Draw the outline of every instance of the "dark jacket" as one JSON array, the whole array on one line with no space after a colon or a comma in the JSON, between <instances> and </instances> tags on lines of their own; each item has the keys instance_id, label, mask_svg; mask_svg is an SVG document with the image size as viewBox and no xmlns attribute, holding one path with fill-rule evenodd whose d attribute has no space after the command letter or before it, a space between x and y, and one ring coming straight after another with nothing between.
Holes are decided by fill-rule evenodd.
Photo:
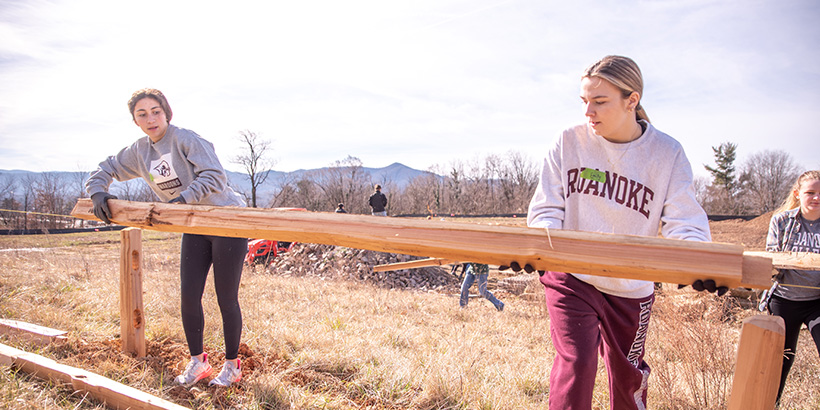
<instances>
[{"instance_id":1,"label":"dark jacket","mask_svg":"<svg viewBox=\"0 0 820 410\"><path fill-rule=\"evenodd\" d=\"M385 195L379 191L375 191L369 198L369 204L372 209L372 212L381 212L385 211L385 208L387 204L387 199Z\"/></svg>"}]
</instances>

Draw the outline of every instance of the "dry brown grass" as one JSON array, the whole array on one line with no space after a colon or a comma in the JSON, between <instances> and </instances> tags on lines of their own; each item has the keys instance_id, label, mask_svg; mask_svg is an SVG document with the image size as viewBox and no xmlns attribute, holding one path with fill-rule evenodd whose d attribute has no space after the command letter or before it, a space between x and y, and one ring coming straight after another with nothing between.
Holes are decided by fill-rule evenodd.
<instances>
[{"instance_id":1,"label":"dry brown grass","mask_svg":"<svg viewBox=\"0 0 820 410\"><path fill-rule=\"evenodd\" d=\"M72 366L81 367L192 408L313 409L547 409L548 377L553 352L540 299L530 300L495 290L507 307L499 314L485 300L473 300L467 309L460 309L454 295L408 290L389 290L348 281L285 277L249 267L245 270L240 296L244 317L243 347L244 379L240 386L229 389L206 388L204 382L191 390L170 386L174 375L184 366L187 354L179 314L178 235L144 232L145 302L149 358L137 360L119 352L118 281L119 232L104 232L89 234L0 237L0 316L70 331L68 342L39 349L6 339L1 342L41 354ZM652 409L724 409L730 393L740 320L754 312L730 305L730 299L696 294L690 290L660 292L650 328L648 360L653 369L649 402ZM0 366L0 407L17 409L95 409L100 405L62 388ZM816 377L820 363L809 334L804 334L781 409L820 408L820 381ZM203 299L206 310L206 347L216 368L223 362L220 318L211 282ZM601 365L595 395L596 408L609 408L605 372Z\"/></svg>"}]
</instances>

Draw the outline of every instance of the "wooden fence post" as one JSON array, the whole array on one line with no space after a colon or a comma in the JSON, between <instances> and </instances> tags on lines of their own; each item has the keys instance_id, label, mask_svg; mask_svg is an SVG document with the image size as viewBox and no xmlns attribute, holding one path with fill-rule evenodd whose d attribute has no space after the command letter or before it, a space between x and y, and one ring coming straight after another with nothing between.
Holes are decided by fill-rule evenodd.
<instances>
[{"instance_id":1,"label":"wooden fence post","mask_svg":"<svg viewBox=\"0 0 820 410\"><path fill-rule=\"evenodd\" d=\"M120 285L120 300L121 334L123 352L135 354L137 358L146 356L145 328L143 310L142 267L142 255L141 228L126 228L121 231Z\"/></svg>"},{"instance_id":2,"label":"wooden fence post","mask_svg":"<svg viewBox=\"0 0 820 410\"><path fill-rule=\"evenodd\" d=\"M727 410L771 410L775 408L775 403L779 385L783 359L785 339L785 326L784 321L780 316L764 315L757 315L744 319L737 354L737 359L731 394Z\"/></svg>"}]
</instances>

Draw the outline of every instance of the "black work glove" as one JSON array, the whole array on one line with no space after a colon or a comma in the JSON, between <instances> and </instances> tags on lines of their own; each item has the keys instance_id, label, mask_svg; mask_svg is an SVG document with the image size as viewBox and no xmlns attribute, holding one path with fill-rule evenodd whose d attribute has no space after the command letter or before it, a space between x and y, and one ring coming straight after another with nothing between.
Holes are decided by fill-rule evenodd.
<instances>
[{"instance_id":1,"label":"black work glove","mask_svg":"<svg viewBox=\"0 0 820 410\"><path fill-rule=\"evenodd\" d=\"M711 293L717 293L718 297L723 295L730 289L726 286L722 286L718 287L714 280L710 279L704 280L699 279L692 283L691 287L697 291L701 292L705 290ZM683 285L678 284L678 290L688 285Z\"/></svg>"},{"instance_id":2,"label":"black work glove","mask_svg":"<svg viewBox=\"0 0 820 410\"><path fill-rule=\"evenodd\" d=\"M110 224L112 215L107 203L107 199L117 199L117 197L110 194L106 192L98 192L91 195L91 199L93 204L92 213L98 218L108 224Z\"/></svg>"},{"instance_id":3,"label":"black work glove","mask_svg":"<svg viewBox=\"0 0 820 410\"><path fill-rule=\"evenodd\" d=\"M185 199L180 195L170 200L168 203L172 203L185 204L187 203Z\"/></svg>"},{"instance_id":4,"label":"black work glove","mask_svg":"<svg viewBox=\"0 0 820 410\"><path fill-rule=\"evenodd\" d=\"M515 272L519 272L523 269L518 262L514 261L508 266L504 265L498 266L500 271L512 269ZM536 271L534 267L529 264L525 264L523 270L527 273L531 273ZM543 276L546 271L538 271L539 276Z\"/></svg>"}]
</instances>

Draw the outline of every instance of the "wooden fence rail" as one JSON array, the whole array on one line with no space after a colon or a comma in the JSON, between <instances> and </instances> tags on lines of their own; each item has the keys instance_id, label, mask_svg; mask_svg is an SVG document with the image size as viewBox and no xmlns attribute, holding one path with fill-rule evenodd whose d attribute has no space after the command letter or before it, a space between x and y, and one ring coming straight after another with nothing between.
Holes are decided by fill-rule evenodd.
<instances>
[{"instance_id":1,"label":"wooden fence rail","mask_svg":"<svg viewBox=\"0 0 820 410\"><path fill-rule=\"evenodd\" d=\"M114 223L151 230L315 243L452 260L504 265L516 260L522 265L528 263L539 270L551 270L671 283L689 284L698 279L714 279L718 285L764 289L771 285L772 260L764 256L745 255L741 246L728 244L696 242L659 238L505 226L494 226L442 221L418 220L331 213L279 211L271 209L223 207L109 200ZM80 199L71 213L74 217L96 219L91 212L91 199Z\"/></svg>"}]
</instances>

